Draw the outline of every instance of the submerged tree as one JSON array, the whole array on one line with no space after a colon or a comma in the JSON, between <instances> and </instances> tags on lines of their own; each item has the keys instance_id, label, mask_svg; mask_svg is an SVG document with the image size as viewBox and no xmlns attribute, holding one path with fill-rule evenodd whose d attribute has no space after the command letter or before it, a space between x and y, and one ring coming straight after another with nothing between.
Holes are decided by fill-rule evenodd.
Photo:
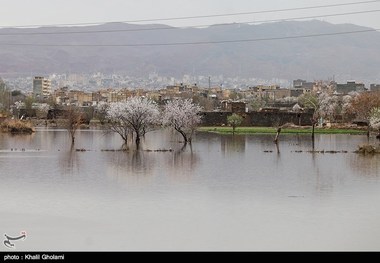
<instances>
[{"instance_id":1,"label":"submerged tree","mask_svg":"<svg viewBox=\"0 0 380 263\"><path fill-rule=\"evenodd\" d=\"M123 113L125 106L120 102L118 103L112 103L108 109L107 110L106 118L108 121L109 129L114 132L120 135L123 140L124 140L124 144L126 145L128 141L128 136L130 132L130 127L129 123L126 118L124 112Z\"/></svg>"},{"instance_id":2,"label":"submerged tree","mask_svg":"<svg viewBox=\"0 0 380 263\"><path fill-rule=\"evenodd\" d=\"M136 137L135 141L137 146L139 145L142 136L157 126L159 113L158 106L151 100L146 98L138 97L133 97L128 99L124 102L120 102L112 103L107 110L107 118L109 121L111 130L119 134L127 144L128 134L130 133L134 133Z\"/></svg>"},{"instance_id":3,"label":"submerged tree","mask_svg":"<svg viewBox=\"0 0 380 263\"><path fill-rule=\"evenodd\" d=\"M235 132L236 127L240 126L243 120L243 118L239 115L235 113L232 113L234 114L228 116L227 118L227 122L232 128L233 130L233 134L234 136Z\"/></svg>"},{"instance_id":4,"label":"submerged tree","mask_svg":"<svg viewBox=\"0 0 380 263\"><path fill-rule=\"evenodd\" d=\"M201 122L201 118L200 113L202 109L199 105L193 103L191 99L176 99L168 102L165 106L163 117L163 125L168 126L173 128L182 135L185 143L191 143L192 136L196 128Z\"/></svg>"},{"instance_id":5,"label":"submerged tree","mask_svg":"<svg viewBox=\"0 0 380 263\"><path fill-rule=\"evenodd\" d=\"M70 135L72 142L72 146L75 142L75 133L82 123L82 113L78 107L72 106L70 106L66 109L65 114L65 127L68 131Z\"/></svg>"},{"instance_id":6,"label":"submerged tree","mask_svg":"<svg viewBox=\"0 0 380 263\"><path fill-rule=\"evenodd\" d=\"M315 94L303 94L303 95L299 97L299 103L305 108L314 110L313 111L313 115L311 120L312 124L312 140L314 143L315 134L314 136L315 131L315 127L318 122L319 114L319 110L320 104L319 106L318 96Z\"/></svg>"}]
</instances>

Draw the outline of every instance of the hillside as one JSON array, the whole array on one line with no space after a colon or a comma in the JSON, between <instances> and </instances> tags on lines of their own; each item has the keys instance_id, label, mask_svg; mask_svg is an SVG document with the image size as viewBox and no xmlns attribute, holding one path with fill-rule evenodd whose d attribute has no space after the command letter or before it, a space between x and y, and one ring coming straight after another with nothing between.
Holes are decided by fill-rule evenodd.
<instances>
[{"instance_id":1,"label":"hillside","mask_svg":"<svg viewBox=\"0 0 380 263\"><path fill-rule=\"evenodd\" d=\"M303 22L281 22L256 25L242 25L214 26L198 29L191 28L179 29L161 25L138 25L113 23L96 26L16 29L0 29L0 74L15 73L90 72L98 71L107 72L121 72L136 76L143 76L154 71L162 75L179 76L184 74L203 75L247 76L268 79L275 78L292 79L296 78L315 79L326 79L333 76L341 80L354 79L371 82L380 82L380 32L374 32L304 38L282 39L263 41L214 44L118 47L38 46L16 46L7 44L21 44L84 45L163 43L205 42L244 39L279 38L294 36L331 33L346 31L364 30L368 28L347 24L336 25L314 20ZM114 31L117 30L142 30L140 31L126 31L85 34L37 34L35 33L93 31ZM167 29L147 30L154 27ZM22 35L6 35L6 34L22 33Z\"/></svg>"}]
</instances>

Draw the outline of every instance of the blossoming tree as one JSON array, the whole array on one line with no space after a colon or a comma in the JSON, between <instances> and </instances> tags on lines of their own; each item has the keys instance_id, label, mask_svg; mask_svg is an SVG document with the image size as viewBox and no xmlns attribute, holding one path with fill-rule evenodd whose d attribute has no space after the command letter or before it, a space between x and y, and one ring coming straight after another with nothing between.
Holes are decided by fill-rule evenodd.
<instances>
[{"instance_id":1,"label":"blossoming tree","mask_svg":"<svg viewBox=\"0 0 380 263\"><path fill-rule=\"evenodd\" d=\"M96 116L99 120L101 124L104 124L107 116L107 111L109 107L109 104L105 102L102 101L98 103L95 109Z\"/></svg>"},{"instance_id":2,"label":"blossoming tree","mask_svg":"<svg viewBox=\"0 0 380 263\"><path fill-rule=\"evenodd\" d=\"M158 124L158 119L159 113L158 106L151 100L146 98L140 97L132 97L123 102L111 103L107 111L107 118L110 122L110 129L115 132L119 134L126 143L127 143L128 134L135 134L136 138L135 141L137 146L139 145L141 137L144 135Z\"/></svg>"},{"instance_id":3,"label":"blossoming tree","mask_svg":"<svg viewBox=\"0 0 380 263\"><path fill-rule=\"evenodd\" d=\"M321 117L325 118L331 121L335 119L337 114L341 113L342 103L342 102L339 97L334 95L323 92L318 97L318 105L319 103L318 112L318 116Z\"/></svg>"},{"instance_id":4,"label":"blossoming tree","mask_svg":"<svg viewBox=\"0 0 380 263\"><path fill-rule=\"evenodd\" d=\"M369 120L370 126L374 129L378 130L378 135L375 137L380 138L380 107L376 107L378 108L373 108L370 113L370 117Z\"/></svg>"},{"instance_id":5,"label":"blossoming tree","mask_svg":"<svg viewBox=\"0 0 380 263\"><path fill-rule=\"evenodd\" d=\"M367 136L369 137L371 124L370 125L370 120L373 110L373 109L378 108L380 107L380 92L363 92L353 98L351 105L350 110L357 118L367 122L368 124Z\"/></svg>"},{"instance_id":6,"label":"blossoming tree","mask_svg":"<svg viewBox=\"0 0 380 263\"><path fill-rule=\"evenodd\" d=\"M163 125L171 127L181 134L183 138L185 143L191 143L192 136L196 128L201 122L201 118L200 113L202 109L199 105L193 103L191 99L176 99L166 103L163 115Z\"/></svg>"}]
</instances>

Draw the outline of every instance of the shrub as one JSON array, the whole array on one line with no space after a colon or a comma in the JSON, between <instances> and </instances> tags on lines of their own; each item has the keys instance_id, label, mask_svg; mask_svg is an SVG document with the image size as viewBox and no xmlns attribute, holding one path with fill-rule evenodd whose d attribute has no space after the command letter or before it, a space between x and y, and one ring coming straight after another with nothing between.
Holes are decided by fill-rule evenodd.
<instances>
[{"instance_id":1,"label":"shrub","mask_svg":"<svg viewBox=\"0 0 380 263\"><path fill-rule=\"evenodd\" d=\"M36 132L35 131L31 123L27 121L17 120L5 120L1 125L0 127L2 132L7 132L15 134L16 133L23 133L30 134L34 132Z\"/></svg>"}]
</instances>

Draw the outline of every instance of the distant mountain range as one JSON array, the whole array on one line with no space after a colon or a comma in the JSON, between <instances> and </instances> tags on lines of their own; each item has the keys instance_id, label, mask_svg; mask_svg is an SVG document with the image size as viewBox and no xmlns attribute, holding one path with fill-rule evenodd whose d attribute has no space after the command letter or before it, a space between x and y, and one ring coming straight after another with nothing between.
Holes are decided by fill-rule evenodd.
<instances>
[{"instance_id":1,"label":"distant mountain range","mask_svg":"<svg viewBox=\"0 0 380 263\"><path fill-rule=\"evenodd\" d=\"M342 80L353 79L368 82L380 82L380 33L375 31L366 33L346 34L297 38L291 37L341 32L348 32L369 29L351 24L333 24L315 20L303 22L288 21L255 25L240 24L211 26L206 28L190 28L178 29L163 25L137 25L121 23L111 23L102 25L81 27L49 27L16 29L8 28L0 29L0 74L21 73L43 74L48 73L87 73L96 71L122 73L135 76L145 76L153 72L167 76L180 76L184 74L199 75L216 75L250 77L269 79L276 78L289 79L302 78L310 80L334 78ZM140 46L140 44L155 44L209 42L217 42L229 40L266 39L275 38L270 40L224 43L149 46ZM101 31L97 33L50 34L50 32L68 32ZM113 45L134 44L137 46L95 46L89 47L81 45ZM37 46L40 44L50 44L59 46ZM10 44L32 44L36 46Z\"/></svg>"}]
</instances>

